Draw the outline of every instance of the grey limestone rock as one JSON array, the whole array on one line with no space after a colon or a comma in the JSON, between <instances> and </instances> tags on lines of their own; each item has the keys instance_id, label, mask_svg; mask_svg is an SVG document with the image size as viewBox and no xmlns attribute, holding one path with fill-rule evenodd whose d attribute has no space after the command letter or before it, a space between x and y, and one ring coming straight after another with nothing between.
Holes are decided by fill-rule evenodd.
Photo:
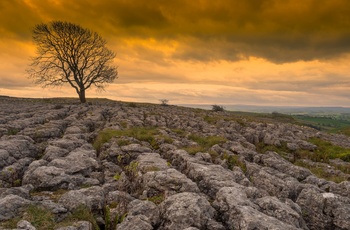
<instances>
[{"instance_id":1,"label":"grey limestone rock","mask_svg":"<svg viewBox=\"0 0 350 230\"><path fill-rule=\"evenodd\" d=\"M330 188L330 192L338 194L342 196L344 196L350 198L350 181L344 181L338 184L334 183L331 183Z\"/></svg>"},{"instance_id":2,"label":"grey limestone rock","mask_svg":"<svg viewBox=\"0 0 350 230\"><path fill-rule=\"evenodd\" d=\"M127 152L133 152L140 153L147 152L151 152L153 151L149 148L144 146L142 146L139 144L128 144L130 145L122 146L121 149L122 151Z\"/></svg>"},{"instance_id":3,"label":"grey limestone rock","mask_svg":"<svg viewBox=\"0 0 350 230\"><path fill-rule=\"evenodd\" d=\"M308 229L302 216L301 210L299 206L290 200L285 202L281 202L280 200L275 197L267 196L266 196L256 200L255 203L259 205L261 211L267 215L277 218L279 220L294 226L298 228L307 229Z\"/></svg>"},{"instance_id":4,"label":"grey limestone rock","mask_svg":"<svg viewBox=\"0 0 350 230\"><path fill-rule=\"evenodd\" d=\"M147 197L151 197L159 194L163 194L172 195L176 193L185 192L199 192L199 189L196 184L185 176L185 175L174 169L168 169L161 171L154 171L148 172L142 176L140 183L143 190L143 193L147 195Z\"/></svg>"},{"instance_id":5,"label":"grey limestone rock","mask_svg":"<svg viewBox=\"0 0 350 230\"><path fill-rule=\"evenodd\" d=\"M36 228L29 222L25 220L22 220L18 222L17 225L17 229L32 230L36 230Z\"/></svg>"},{"instance_id":6,"label":"grey limestone rock","mask_svg":"<svg viewBox=\"0 0 350 230\"><path fill-rule=\"evenodd\" d=\"M69 226L57 228L54 230L88 230L93 229L93 227L92 223L91 223L87 221L79 221L74 223L70 226Z\"/></svg>"},{"instance_id":7,"label":"grey limestone rock","mask_svg":"<svg viewBox=\"0 0 350 230\"><path fill-rule=\"evenodd\" d=\"M311 230L316 229L347 229L350 225L350 199L337 195L333 193L325 193L318 189L311 187L303 189L297 200L297 204L301 207L304 219Z\"/></svg>"},{"instance_id":8,"label":"grey limestone rock","mask_svg":"<svg viewBox=\"0 0 350 230\"><path fill-rule=\"evenodd\" d=\"M70 152L66 149L61 148L56 146L50 145L45 149L44 156L41 158L48 161L50 161L49 162L57 158L64 157Z\"/></svg>"},{"instance_id":9,"label":"grey limestone rock","mask_svg":"<svg viewBox=\"0 0 350 230\"><path fill-rule=\"evenodd\" d=\"M32 203L31 201L23 198L16 195L8 195L0 199L0 221L8 220L17 216L18 216L21 211L22 211Z\"/></svg>"},{"instance_id":10,"label":"grey limestone rock","mask_svg":"<svg viewBox=\"0 0 350 230\"><path fill-rule=\"evenodd\" d=\"M247 173L253 181L254 186L262 190L266 191L271 195L276 196L279 198L288 198L295 201L303 187L303 185L295 178L283 173L269 167L262 167L254 163L247 163Z\"/></svg>"},{"instance_id":11,"label":"grey limestone rock","mask_svg":"<svg viewBox=\"0 0 350 230\"><path fill-rule=\"evenodd\" d=\"M284 173L297 179L300 181L305 179L306 178L311 175L311 174L310 170L297 166L294 165L288 161L282 158L281 156L274 152L269 151L268 153L257 155L256 158L260 157L259 158L259 161L264 165L275 169L279 171L280 172Z\"/></svg>"},{"instance_id":12,"label":"grey limestone rock","mask_svg":"<svg viewBox=\"0 0 350 230\"><path fill-rule=\"evenodd\" d=\"M5 197L8 195L16 195L21 197L25 199L30 199L30 193L33 189L34 188L33 186L29 184L30 185L25 185L20 187L4 188L0 188L0 199Z\"/></svg>"},{"instance_id":13,"label":"grey limestone rock","mask_svg":"<svg viewBox=\"0 0 350 230\"><path fill-rule=\"evenodd\" d=\"M14 135L12 136L5 136L1 137L0 142L0 148L1 150L5 150L8 152L9 156L13 157L18 160L26 157L33 158L37 157L38 153L38 149L37 148L34 144L34 142L30 137L21 135Z\"/></svg>"},{"instance_id":14,"label":"grey limestone rock","mask_svg":"<svg viewBox=\"0 0 350 230\"><path fill-rule=\"evenodd\" d=\"M96 159L96 155L94 151L95 150L87 150L79 148L71 152L65 157L61 158L57 158L52 161L47 165L49 166L53 166L58 168L65 169L64 170L66 174L75 174L79 173L83 175L83 176L87 176L93 171L98 169L99 165Z\"/></svg>"},{"instance_id":15,"label":"grey limestone rock","mask_svg":"<svg viewBox=\"0 0 350 230\"><path fill-rule=\"evenodd\" d=\"M221 189L220 189L216 195L216 198L213 204L221 215L222 218L228 229L232 228L237 229L276 229L274 230L283 229L300 229L295 227L273 217L267 215L259 211L259 207L251 202L248 198L246 194L238 188L234 187L226 187Z\"/></svg>"},{"instance_id":16,"label":"grey limestone rock","mask_svg":"<svg viewBox=\"0 0 350 230\"><path fill-rule=\"evenodd\" d=\"M174 229L184 229L190 227L196 227L200 229L207 229L208 225L215 226L212 222L216 222L214 219L216 215L216 211L210 204L205 197L203 197L196 193L190 193L186 192L184 193L179 193L171 196L165 199L160 205L162 224L159 229L166 229L170 230ZM223 229L223 226L218 223L216 229Z\"/></svg>"},{"instance_id":17,"label":"grey limestone rock","mask_svg":"<svg viewBox=\"0 0 350 230\"><path fill-rule=\"evenodd\" d=\"M226 169L221 166L202 161L196 158L189 155L186 151L182 150L177 150L173 151L169 151L166 155L172 159L172 164L176 166L193 181L197 183L198 187L204 192L211 197L214 197L216 193L220 188L225 187L231 187L237 185L237 181L238 182L242 181L240 177L236 177L232 171Z\"/></svg>"},{"instance_id":18,"label":"grey limestone rock","mask_svg":"<svg viewBox=\"0 0 350 230\"><path fill-rule=\"evenodd\" d=\"M167 161L160 157L161 156L157 153L142 153L142 154L138 156L136 160L138 163L138 169L139 169L141 173L145 173L149 171L159 171L168 169L169 167L167 163Z\"/></svg>"},{"instance_id":19,"label":"grey limestone rock","mask_svg":"<svg viewBox=\"0 0 350 230\"><path fill-rule=\"evenodd\" d=\"M116 230L133 230L137 229L142 230L152 230L154 229L150 223L149 224L149 220L146 216L142 215L139 215L135 216L127 216L125 220L120 224L117 225Z\"/></svg>"},{"instance_id":20,"label":"grey limestone rock","mask_svg":"<svg viewBox=\"0 0 350 230\"><path fill-rule=\"evenodd\" d=\"M94 186L93 187L77 190L73 190L69 191L61 196L59 200L59 203L70 211L71 211L77 208L82 205L87 207L91 210L93 210L98 213L102 211L105 203L105 195L104 191L102 187Z\"/></svg>"},{"instance_id":21,"label":"grey limestone rock","mask_svg":"<svg viewBox=\"0 0 350 230\"><path fill-rule=\"evenodd\" d=\"M151 225L154 226L158 225L160 221L160 215L159 208L153 202L149 201L133 200L128 205L128 216L133 216L142 215L147 217Z\"/></svg>"}]
</instances>

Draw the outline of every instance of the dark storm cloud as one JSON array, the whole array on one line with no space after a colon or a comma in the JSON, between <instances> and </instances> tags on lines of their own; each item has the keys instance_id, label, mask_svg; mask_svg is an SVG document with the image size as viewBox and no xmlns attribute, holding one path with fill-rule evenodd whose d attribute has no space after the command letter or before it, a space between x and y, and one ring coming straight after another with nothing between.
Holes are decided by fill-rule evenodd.
<instances>
[{"instance_id":1,"label":"dark storm cloud","mask_svg":"<svg viewBox=\"0 0 350 230\"><path fill-rule=\"evenodd\" d=\"M339 56L350 51L350 1L344 0L286 0L282 1L268 0L220 0L216 1L206 0L191 1L183 0L164 1L150 0L102 0L98 1L92 0L53 0L49 1L33 0L2 0L0 4L0 30L5 34L15 34L24 38L30 38L30 29L36 22L54 20L68 20L96 30L109 39L120 40L131 38L153 38L157 40L168 39L179 41L179 48L172 56L177 59L202 61L215 60L229 60L233 61L252 56L264 58L276 63L291 62L301 60L328 59Z\"/></svg>"}]
</instances>

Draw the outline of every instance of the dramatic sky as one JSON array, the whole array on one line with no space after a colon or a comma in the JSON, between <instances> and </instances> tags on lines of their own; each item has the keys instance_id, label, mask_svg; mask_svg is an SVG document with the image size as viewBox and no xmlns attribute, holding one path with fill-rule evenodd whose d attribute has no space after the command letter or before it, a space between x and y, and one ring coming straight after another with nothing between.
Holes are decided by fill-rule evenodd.
<instances>
[{"instance_id":1,"label":"dramatic sky","mask_svg":"<svg viewBox=\"0 0 350 230\"><path fill-rule=\"evenodd\" d=\"M350 1L344 0L161 0L0 0L0 95L43 98L61 96L76 96L74 89L69 87L51 88L42 88L33 84L28 78L25 70L30 62L30 57L35 55L35 46L32 40L31 31L36 24L59 20L72 22L97 32L108 41L107 46L118 54L113 62L118 68L119 74L117 79L102 92L91 89L87 92L87 97L104 97L117 100L159 103L159 99L168 99L171 104L195 103L200 104L240 104L263 105L350 106Z\"/></svg>"}]
</instances>

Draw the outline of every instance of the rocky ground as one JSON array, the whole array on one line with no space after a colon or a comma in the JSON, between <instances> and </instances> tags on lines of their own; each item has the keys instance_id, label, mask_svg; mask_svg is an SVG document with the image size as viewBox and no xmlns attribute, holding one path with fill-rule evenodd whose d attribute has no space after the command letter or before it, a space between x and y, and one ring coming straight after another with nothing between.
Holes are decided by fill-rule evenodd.
<instances>
[{"instance_id":1,"label":"rocky ground","mask_svg":"<svg viewBox=\"0 0 350 230\"><path fill-rule=\"evenodd\" d=\"M350 165L346 160L319 158L318 146L309 140L316 138L344 147L350 147L350 140L346 136L325 134L309 128L285 122L278 116L255 117L239 115L227 112L217 112L169 106L101 101L96 101L86 104L75 103L71 100L55 99L34 100L0 97L0 229L58 229L63 230L86 229L159 229L214 230L237 229L350 229Z\"/></svg>"}]
</instances>

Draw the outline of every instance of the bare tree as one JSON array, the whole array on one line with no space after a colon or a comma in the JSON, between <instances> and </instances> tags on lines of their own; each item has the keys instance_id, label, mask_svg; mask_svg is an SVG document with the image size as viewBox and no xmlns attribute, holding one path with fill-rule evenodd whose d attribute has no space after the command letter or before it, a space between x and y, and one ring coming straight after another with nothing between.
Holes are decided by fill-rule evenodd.
<instances>
[{"instance_id":1,"label":"bare tree","mask_svg":"<svg viewBox=\"0 0 350 230\"><path fill-rule=\"evenodd\" d=\"M110 64L115 57L115 53L106 47L106 41L98 34L80 26L72 23L59 21L54 21L47 24L42 23L35 26L33 30L33 38L37 48L37 56L33 57L33 61L27 71L30 78L34 79L35 83L45 86L59 86L67 83L75 89L79 97L81 103L86 103L85 91L92 86L102 89L109 83L116 79L118 74L117 68Z\"/></svg>"}]
</instances>

